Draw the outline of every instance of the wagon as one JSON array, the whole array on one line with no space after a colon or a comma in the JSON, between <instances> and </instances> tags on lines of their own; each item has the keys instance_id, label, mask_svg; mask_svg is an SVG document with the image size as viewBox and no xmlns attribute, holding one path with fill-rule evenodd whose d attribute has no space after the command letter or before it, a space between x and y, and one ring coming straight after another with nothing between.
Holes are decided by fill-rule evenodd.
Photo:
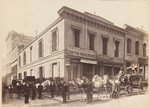
<instances>
[{"instance_id":1,"label":"wagon","mask_svg":"<svg viewBox=\"0 0 150 108\"><path fill-rule=\"evenodd\" d=\"M133 94L133 92L135 89L139 91L142 91L145 84L144 79L143 81L143 76L138 74L132 75L127 75L129 74L122 76L120 79L121 84L120 85L118 88L119 93L121 94L122 91L124 91L123 95L124 94L129 95Z\"/></svg>"}]
</instances>

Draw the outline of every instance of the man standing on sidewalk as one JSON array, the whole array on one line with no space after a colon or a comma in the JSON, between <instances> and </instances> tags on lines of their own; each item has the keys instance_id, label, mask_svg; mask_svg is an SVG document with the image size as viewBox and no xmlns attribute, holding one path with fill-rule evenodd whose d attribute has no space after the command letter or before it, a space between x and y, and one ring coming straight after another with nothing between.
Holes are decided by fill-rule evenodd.
<instances>
[{"instance_id":1,"label":"man standing on sidewalk","mask_svg":"<svg viewBox=\"0 0 150 108\"><path fill-rule=\"evenodd\" d=\"M29 101L30 89L28 83L27 86L26 86L24 95L25 97L25 104L29 103Z\"/></svg>"},{"instance_id":2,"label":"man standing on sidewalk","mask_svg":"<svg viewBox=\"0 0 150 108\"><path fill-rule=\"evenodd\" d=\"M17 99L21 99L21 89L22 91L21 84L20 83L17 83Z\"/></svg>"},{"instance_id":3,"label":"man standing on sidewalk","mask_svg":"<svg viewBox=\"0 0 150 108\"><path fill-rule=\"evenodd\" d=\"M52 79L50 86L51 98L54 98L55 88L55 84L53 80Z\"/></svg>"},{"instance_id":4,"label":"man standing on sidewalk","mask_svg":"<svg viewBox=\"0 0 150 108\"><path fill-rule=\"evenodd\" d=\"M63 82L62 91L63 103L66 103L67 102L66 98L67 94L69 91L68 85L67 85L65 81Z\"/></svg>"},{"instance_id":5,"label":"man standing on sidewalk","mask_svg":"<svg viewBox=\"0 0 150 108\"><path fill-rule=\"evenodd\" d=\"M8 89L9 89L9 98L12 99L13 99L13 88L11 84Z\"/></svg>"},{"instance_id":6,"label":"man standing on sidewalk","mask_svg":"<svg viewBox=\"0 0 150 108\"><path fill-rule=\"evenodd\" d=\"M39 99L42 99L43 85L42 86L40 82L40 85L39 85L37 90L39 94Z\"/></svg>"},{"instance_id":7,"label":"man standing on sidewalk","mask_svg":"<svg viewBox=\"0 0 150 108\"><path fill-rule=\"evenodd\" d=\"M86 91L87 99L87 103L93 102L92 101L93 95L93 86L92 82L88 82L86 86Z\"/></svg>"}]
</instances>

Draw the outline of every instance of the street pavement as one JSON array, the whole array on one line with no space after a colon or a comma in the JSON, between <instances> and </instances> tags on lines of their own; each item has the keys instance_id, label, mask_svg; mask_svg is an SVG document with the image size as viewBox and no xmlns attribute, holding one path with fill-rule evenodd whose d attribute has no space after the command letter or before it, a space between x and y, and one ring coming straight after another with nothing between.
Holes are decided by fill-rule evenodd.
<instances>
[{"instance_id":1,"label":"street pavement","mask_svg":"<svg viewBox=\"0 0 150 108\"><path fill-rule=\"evenodd\" d=\"M148 103L148 100L150 100L150 96L149 94L141 94L129 96L124 96L126 95L119 97L121 98L115 99L111 99L107 93L107 95L105 94L101 95L99 99L97 99L97 94L94 94L93 97L93 102L88 104L87 103L86 101L81 101L81 95L79 94L71 94L70 96L70 100L68 100L68 102L64 104L63 102L62 104L62 98L61 96L57 97L55 95L55 98L53 99L50 98L50 94L45 94L42 99L31 100L31 97L29 100L29 104L24 104L24 97L22 97L19 101L17 98L17 94L15 94L13 95L13 99L9 99L9 95L7 92L6 95L5 103L1 105L4 107L52 107L50 106L57 107L92 107L90 106L94 107L115 108L149 108L148 105L150 106L150 101Z\"/></svg>"}]
</instances>

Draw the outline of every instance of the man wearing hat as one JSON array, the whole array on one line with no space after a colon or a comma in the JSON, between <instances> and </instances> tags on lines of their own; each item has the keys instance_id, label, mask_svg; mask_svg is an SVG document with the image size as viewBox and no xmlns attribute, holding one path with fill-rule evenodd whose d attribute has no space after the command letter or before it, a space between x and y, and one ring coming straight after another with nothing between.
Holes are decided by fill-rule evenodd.
<instances>
[{"instance_id":1,"label":"man wearing hat","mask_svg":"<svg viewBox=\"0 0 150 108\"><path fill-rule=\"evenodd\" d=\"M63 103L66 103L67 102L66 97L68 93L69 89L68 86L65 81L63 82L62 91Z\"/></svg>"}]
</instances>

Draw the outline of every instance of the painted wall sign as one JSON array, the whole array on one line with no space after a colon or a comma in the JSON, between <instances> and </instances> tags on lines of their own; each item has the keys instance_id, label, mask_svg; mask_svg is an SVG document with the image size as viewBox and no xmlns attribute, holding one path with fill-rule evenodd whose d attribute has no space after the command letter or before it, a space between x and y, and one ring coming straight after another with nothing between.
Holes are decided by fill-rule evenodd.
<instances>
[{"instance_id":1,"label":"painted wall sign","mask_svg":"<svg viewBox=\"0 0 150 108\"><path fill-rule=\"evenodd\" d=\"M97 64L97 61L94 61L81 59L80 62L82 63L93 64Z\"/></svg>"},{"instance_id":2,"label":"painted wall sign","mask_svg":"<svg viewBox=\"0 0 150 108\"><path fill-rule=\"evenodd\" d=\"M69 49L67 50L67 54L75 56L84 57L89 58L96 59L96 52L91 50L88 50L80 48L69 46Z\"/></svg>"}]
</instances>

